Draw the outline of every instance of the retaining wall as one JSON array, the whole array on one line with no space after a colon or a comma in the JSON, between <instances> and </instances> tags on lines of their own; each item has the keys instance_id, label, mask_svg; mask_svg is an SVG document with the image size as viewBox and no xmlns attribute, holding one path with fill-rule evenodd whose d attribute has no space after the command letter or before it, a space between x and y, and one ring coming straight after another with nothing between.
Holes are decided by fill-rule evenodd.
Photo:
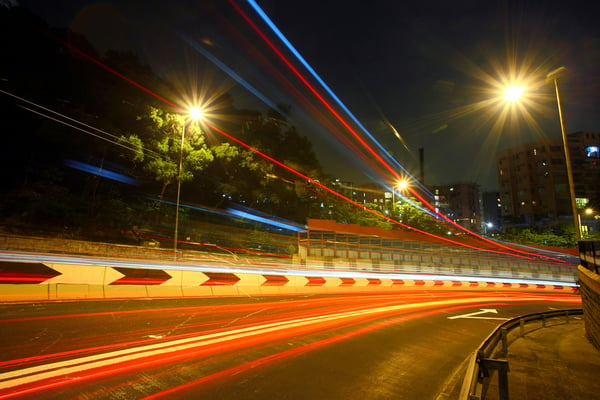
<instances>
[{"instance_id":1,"label":"retaining wall","mask_svg":"<svg viewBox=\"0 0 600 400\"><path fill-rule=\"evenodd\" d=\"M600 275L582 266L579 266L579 282L584 312L584 317L586 332L592 344L600 351Z\"/></svg>"}]
</instances>

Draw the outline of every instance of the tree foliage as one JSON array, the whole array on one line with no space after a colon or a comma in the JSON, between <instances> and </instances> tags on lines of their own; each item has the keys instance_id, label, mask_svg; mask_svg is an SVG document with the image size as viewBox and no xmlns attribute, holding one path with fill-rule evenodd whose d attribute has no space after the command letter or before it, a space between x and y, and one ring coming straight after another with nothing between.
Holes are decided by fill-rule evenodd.
<instances>
[{"instance_id":1,"label":"tree foliage","mask_svg":"<svg viewBox=\"0 0 600 400\"><path fill-rule=\"evenodd\" d=\"M141 165L142 169L154 180L162 185L159 198L163 198L167 187L179 179L184 183L194 179L195 174L203 170L214 158L213 154L206 144L204 135L197 123L187 121L185 116L165 111L155 107L149 106L144 115L138 117L137 132L120 138L121 143L125 143L135 150L127 153L133 165ZM182 165L181 172L179 167L180 161Z\"/></svg>"},{"instance_id":2,"label":"tree foliage","mask_svg":"<svg viewBox=\"0 0 600 400\"><path fill-rule=\"evenodd\" d=\"M562 224L552 227L543 229L527 228L512 228L507 230L500 238L504 240L517 243L553 247L571 248L577 246L574 227L569 224Z\"/></svg>"},{"instance_id":3,"label":"tree foliage","mask_svg":"<svg viewBox=\"0 0 600 400\"><path fill-rule=\"evenodd\" d=\"M414 205L406 202L397 203L394 214L396 219L402 223L420 230L440 235L446 235L450 229L448 225L442 221L418 208ZM421 205L420 203L416 203L417 205Z\"/></svg>"}]
</instances>

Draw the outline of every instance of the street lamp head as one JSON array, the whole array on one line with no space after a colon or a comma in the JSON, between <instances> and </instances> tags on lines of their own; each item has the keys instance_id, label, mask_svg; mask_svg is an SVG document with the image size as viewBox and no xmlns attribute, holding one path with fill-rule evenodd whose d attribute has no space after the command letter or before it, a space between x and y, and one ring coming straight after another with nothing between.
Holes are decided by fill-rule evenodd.
<instances>
[{"instance_id":1,"label":"street lamp head","mask_svg":"<svg viewBox=\"0 0 600 400\"><path fill-rule=\"evenodd\" d=\"M523 86L517 85L512 85L505 90L504 95L505 99L510 102L516 102L522 97L525 90Z\"/></svg>"},{"instance_id":2,"label":"street lamp head","mask_svg":"<svg viewBox=\"0 0 600 400\"><path fill-rule=\"evenodd\" d=\"M555 80L559 78L561 76L567 71L566 67L562 66L550 72L546 75L546 79L549 81Z\"/></svg>"},{"instance_id":3,"label":"street lamp head","mask_svg":"<svg viewBox=\"0 0 600 400\"><path fill-rule=\"evenodd\" d=\"M397 186L398 190L401 191L406 190L409 186L409 180L407 179L402 179L398 181Z\"/></svg>"},{"instance_id":4,"label":"street lamp head","mask_svg":"<svg viewBox=\"0 0 600 400\"><path fill-rule=\"evenodd\" d=\"M190 117L194 120L199 120L203 118L203 111L201 108L195 107L193 107L189 109L189 113Z\"/></svg>"}]
</instances>

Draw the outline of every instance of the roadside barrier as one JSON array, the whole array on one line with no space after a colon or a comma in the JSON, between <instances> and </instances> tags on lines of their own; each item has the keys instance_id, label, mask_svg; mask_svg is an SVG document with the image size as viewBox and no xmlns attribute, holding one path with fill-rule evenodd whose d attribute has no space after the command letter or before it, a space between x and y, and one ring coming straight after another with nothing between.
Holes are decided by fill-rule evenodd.
<instances>
[{"instance_id":1,"label":"roadside barrier","mask_svg":"<svg viewBox=\"0 0 600 400\"><path fill-rule=\"evenodd\" d=\"M563 310L529 314L512 319L501 324L490 334L473 354L470 359L460 393L459 400L484 400L485 389L490 383L495 371L498 376L499 400L508 400L508 375L509 367L508 362L505 358L508 352L508 333L518 327L520 331L519 336L525 335L526 324L533 321L542 321L542 327L546 327L546 321L551 318L564 317L567 324L570 316L583 314L583 309L568 309Z\"/></svg>"},{"instance_id":2,"label":"roadside barrier","mask_svg":"<svg viewBox=\"0 0 600 400\"><path fill-rule=\"evenodd\" d=\"M100 260L94 265L65 262L36 262L0 261L0 301L35 301L89 299L200 297L215 296L293 295L321 293L325 294L385 291L389 292L416 289L439 289L478 290L491 287L520 290L538 290L578 292L579 287L532 283L511 283L495 278L480 282L448 277L441 278L422 276L402 275L402 279L396 274L325 269L315 270L300 269L283 271L263 269L258 270L212 266L196 267L189 265L160 267L156 265L123 266Z\"/></svg>"},{"instance_id":3,"label":"roadside barrier","mask_svg":"<svg viewBox=\"0 0 600 400\"><path fill-rule=\"evenodd\" d=\"M596 273L596 274L600 274L600 241L590 240L580 241L578 243L579 248L580 264L584 267Z\"/></svg>"}]
</instances>

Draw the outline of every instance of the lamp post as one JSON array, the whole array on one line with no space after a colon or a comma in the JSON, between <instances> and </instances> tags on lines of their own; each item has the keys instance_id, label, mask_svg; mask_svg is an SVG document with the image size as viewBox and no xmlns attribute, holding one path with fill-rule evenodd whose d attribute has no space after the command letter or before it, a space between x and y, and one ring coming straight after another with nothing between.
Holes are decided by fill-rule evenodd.
<instances>
[{"instance_id":1,"label":"lamp post","mask_svg":"<svg viewBox=\"0 0 600 400\"><path fill-rule=\"evenodd\" d=\"M403 191L408 188L410 182L406 179L402 179L397 182L395 187L392 188L392 203L393 201L392 207L392 211L395 212L396 205L395 198L395 194L396 190L401 191Z\"/></svg>"},{"instance_id":2,"label":"lamp post","mask_svg":"<svg viewBox=\"0 0 600 400\"><path fill-rule=\"evenodd\" d=\"M183 166L183 151L185 136L185 129L187 121L184 119L182 126L179 163L178 169L177 182L176 211L175 216L174 239L174 259L177 260L178 231L179 223L180 194L181 190L181 182ZM199 120L202 116L202 111L197 108L191 108L189 111L189 116L193 120Z\"/></svg>"},{"instance_id":3,"label":"lamp post","mask_svg":"<svg viewBox=\"0 0 600 400\"><path fill-rule=\"evenodd\" d=\"M568 182L573 221L577 241L581 240L581 233L577 209L573 177L572 172L572 168L565 125L562 111L558 81L559 76L566 71L566 67L562 66L546 74L546 82L553 81L555 88L556 97L560 122L564 154L565 159ZM523 94L525 88L521 86L515 85L506 89L504 95L505 99L510 102L517 102Z\"/></svg>"},{"instance_id":4,"label":"lamp post","mask_svg":"<svg viewBox=\"0 0 600 400\"><path fill-rule=\"evenodd\" d=\"M578 213L578 219L580 230L581 235L582 239L584 235L589 233L589 225L585 225L584 222L581 217L582 214ZM583 214L588 218L592 217L594 214L594 210L590 207L588 207L583 210ZM589 219L588 221L587 220L588 224L590 223Z\"/></svg>"},{"instance_id":5,"label":"lamp post","mask_svg":"<svg viewBox=\"0 0 600 400\"><path fill-rule=\"evenodd\" d=\"M558 78L566 69L563 65L547 74L546 79L554 82L557 104L561 129L562 138L567 174L571 205L574 227L577 241L581 241L581 233L577 208L571 162L565 125L562 110L558 82Z\"/></svg>"}]
</instances>

